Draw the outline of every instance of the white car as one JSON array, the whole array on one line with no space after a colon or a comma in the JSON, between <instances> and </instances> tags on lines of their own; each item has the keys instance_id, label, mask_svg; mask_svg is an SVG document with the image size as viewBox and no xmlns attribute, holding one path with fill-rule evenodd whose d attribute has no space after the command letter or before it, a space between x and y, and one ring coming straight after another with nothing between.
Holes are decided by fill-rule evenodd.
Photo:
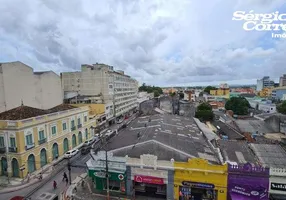
<instances>
[{"instance_id":1,"label":"white car","mask_svg":"<svg viewBox=\"0 0 286 200\"><path fill-rule=\"evenodd\" d=\"M85 141L83 145L86 146L88 146L92 144L95 140L96 139L92 139Z\"/></svg>"},{"instance_id":2,"label":"white car","mask_svg":"<svg viewBox=\"0 0 286 200\"><path fill-rule=\"evenodd\" d=\"M78 149L72 149L74 150L67 151L64 155L65 158L70 158L76 155L79 151Z\"/></svg>"},{"instance_id":3,"label":"white car","mask_svg":"<svg viewBox=\"0 0 286 200\"><path fill-rule=\"evenodd\" d=\"M112 133L114 131L112 130L109 129L109 131L108 129L106 133Z\"/></svg>"}]
</instances>

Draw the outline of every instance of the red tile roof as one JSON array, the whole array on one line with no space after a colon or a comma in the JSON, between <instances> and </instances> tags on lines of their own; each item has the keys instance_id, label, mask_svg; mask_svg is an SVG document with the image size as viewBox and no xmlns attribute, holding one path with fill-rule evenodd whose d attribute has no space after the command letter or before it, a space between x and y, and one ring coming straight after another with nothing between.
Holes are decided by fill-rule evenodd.
<instances>
[{"instance_id":1,"label":"red tile roof","mask_svg":"<svg viewBox=\"0 0 286 200\"><path fill-rule=\"evenodd\" d=\"M13 109L0 113L0 120L20 120L34 117L48 114L62 111L77 108L73 106L66 104L63 104L59 105L50 109L44 110L31 107L23 105Z\"/></svg>"}]
</instances>

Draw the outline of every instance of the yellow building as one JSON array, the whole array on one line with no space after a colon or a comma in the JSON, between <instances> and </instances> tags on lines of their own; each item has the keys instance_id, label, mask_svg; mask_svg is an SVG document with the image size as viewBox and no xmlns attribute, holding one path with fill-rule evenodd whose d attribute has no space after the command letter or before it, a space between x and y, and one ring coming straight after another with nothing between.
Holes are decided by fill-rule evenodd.
<instances>
[{"instance_id":1,"label":"yellow building","mask_svg":"<svg viewBox=\"0 0 286 200\"><path fill-rule=\"evenodd\" d=\"M268 87L264 88L260 91L258 93L259 96L262 97L271 97L272 96L272 92L273 88L266 88Z\"/></svg>"},{"instance_id":2,"label":"yellow building","mask_svg":"<svg viewBox=\"0 0 286 200\"><path fill-rule=\"evenodd\" d=\"M70 149L78 147L85 141L93 137L93 132L92 127L96 126L95 120L90 120L88 114L89 110L88 106L77 108L70 105L60 105L48 110L42 110L21 105L22 106L9 110L0 114L0 175L7 175L14 177L25 177L28 171L31 173L42 168L49 163L61 156Z\"/></svg>"},{"instance_id":3,"label":"yellow building","mask_svg":"<svg viewBox=\"0 0 286 200\"><path fill-rule=\"evenodd\" d=\"M174 199L179 200L179 196L186 197L182 199L190 199L191 195L193 195L197 198L194 199L203 199L203 195L208 195L210 198L207 199L220 200L227 200L227 164L223 165L215 165L209 164L207 160L196 158L193 159L189 159L188 162L174 162Z\"/></svg>"},{"instance_id":4,"label":"yellow building","mask_svg":"<svg viewBox=\"0 0 286 200\"><path fill-rule=\"evenodd\" d=\"M230 95L230 89L228 88L221 88L214 90L210 90L210 95L217 96L224 98L225 98L229 99Z\"/></svg>"}]
</instances>

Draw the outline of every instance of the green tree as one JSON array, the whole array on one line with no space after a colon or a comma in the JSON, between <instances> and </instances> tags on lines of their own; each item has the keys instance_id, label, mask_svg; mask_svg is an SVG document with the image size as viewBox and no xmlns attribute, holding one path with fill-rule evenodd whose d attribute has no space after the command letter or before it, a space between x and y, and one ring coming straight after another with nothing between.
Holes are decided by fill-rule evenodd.
<instances>
[{"instance_id":1,"label":"green tree","mask_svg":"<svg viewBox=\"0 0 286 200\"><path fill-rule=\"evenodd\" d=\"M212 121L214 117L214 114L213 114L211 105L207 103L201 103L197 108L197 110L195 114L195 117L201 120L202 121Z\"/></svg>"},{"instance_id":2,"label":"green tree","mask_svg":"<svg viewBox=\"0 0 286 200\"><path fill-rule=\"evenodd\" d=\"M155 90L154 93L154 97L159 97L160 95L159 91Z\"/></svg>"},{"instance_id":3,"label":"green tree","mask_svg":"<svg viewBox=\"0 0 286 200\"><path fill-rule=\"evenodd\" d=\"M139 92L143 92L152 93L156 91L160 94L163 94L163 92L162 88L154 86L148 86L144 83L143 82L142 86L139 87Z\"/></svg>"},{"instance_id":4,"label":"green tree","mask_svg":"<svg viewBox=\"0 0 286 200\"><path fill-rule=\"evenodd\" d=\"M248 114L248 110L250 107L250 105L248 101L243 97L232 97L226 102L225 107L226 110L232 110L234 114L239 115L246 115Z\"/></svg>"},{"instance_id":5,"label":"green tree","mask_svg":"<svg viewBox=\"0 0 286 200\"><path fill-rule=\"evenodd\" d=\"M286 101L283 101L282 103L277 106L277 111L282 114L286 114Z\"/></svg>"},{"instance_id":6,"label":"green tree","mask_svg":"<svg viewBox=\"0 0 286 200\"><path fill-rule=\"evenodd\" d=\"M204 92L208 92L206 93L210 94L210 90L214 90L218 88L211 86L207 86L204 90Z\"/></svg>"},{"instance_id":7,"label":"green tree","mask_svg":"<svg viewBox=\"0 0 286 200\"><path fill-rule=\"evenodd\" d=\"M172 97L174 97L176 94L176 92L171 92L168 94Z\"/></svg>"}]
</instances>

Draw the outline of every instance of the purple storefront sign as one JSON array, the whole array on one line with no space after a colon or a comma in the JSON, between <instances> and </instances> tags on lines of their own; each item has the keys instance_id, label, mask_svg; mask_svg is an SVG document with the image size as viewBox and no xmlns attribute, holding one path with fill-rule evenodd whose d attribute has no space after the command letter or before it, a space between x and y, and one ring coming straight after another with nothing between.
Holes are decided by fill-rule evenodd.
<instances>
[{"instance_id":1,"label":"purple storefront sign","mask_svg":"<svg viewBox=\"0 0 286 200\"><path fill-rule=\"evenodd\" d=\"M248 163L244 165L228 165L228 199L231 200L269 200L268 196L269 184L269 168L257 167L252 166L252 165Z\"/></svg>"}]
</instances>

